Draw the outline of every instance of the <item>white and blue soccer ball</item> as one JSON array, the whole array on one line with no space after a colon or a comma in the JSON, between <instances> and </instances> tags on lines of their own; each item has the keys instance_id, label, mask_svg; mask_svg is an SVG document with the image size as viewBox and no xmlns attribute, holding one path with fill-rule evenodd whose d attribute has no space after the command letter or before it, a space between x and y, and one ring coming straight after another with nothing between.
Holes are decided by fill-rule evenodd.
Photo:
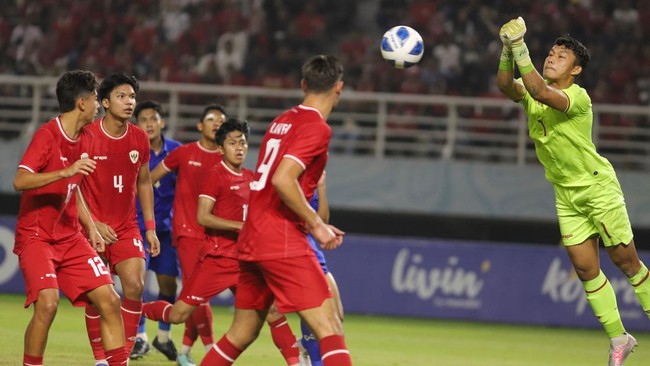
<instances>
[{"instance_id":1,"label":"white and blue soccer ball","mask_svg":"<svg viewBox=\"0 0 650 366\"><path fill-rule=\"evenodd\" d=\"M412 28L404 25L399 25L388 30L383 36L381 43L381 53L383 58L391 65L398 69L402 69L410 67L418 63L422 57L424 50L424 46L422 38L419 33Z\"/></svg>"}]
</instances>

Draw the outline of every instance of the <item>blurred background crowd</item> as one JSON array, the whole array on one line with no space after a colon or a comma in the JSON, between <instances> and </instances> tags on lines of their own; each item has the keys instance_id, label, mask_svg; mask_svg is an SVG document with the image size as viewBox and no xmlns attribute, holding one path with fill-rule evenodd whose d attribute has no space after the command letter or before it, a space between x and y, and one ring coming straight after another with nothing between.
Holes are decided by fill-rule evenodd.
<instances>
[{"instance_id":1,"label":"blurred background crowd","mask_svg":"<svg viewBox=\"0 0 650 366\"><path fill-rule=\"evenodd\" d=\"M7 74L59 76L65 70L79 68L91 70L102 76L114 71L127 71L141 80L259 86L283 88L296 88L300 65L305 58L316 53L331 53L341 58L346 67L346 87L361 91L417 93L442 95L497 96L494 80L501 48L498 31L502 23L521 14L529 26L526 39L534 61L539 67L556 36L568 33L582 41L592 51L592 61L577 82L587 88L595 103L646 104L650 103L650 43L642 41L650 38L650 1L644 0L428 0L138 0L107 0L85 1L62 0L0 1L0 73ZM380 58L379 45L382 32L397 24L408 24L420 32L425 42L425 55L420 65L403 72L394 71Z\"/></svg>"}]
</instances>

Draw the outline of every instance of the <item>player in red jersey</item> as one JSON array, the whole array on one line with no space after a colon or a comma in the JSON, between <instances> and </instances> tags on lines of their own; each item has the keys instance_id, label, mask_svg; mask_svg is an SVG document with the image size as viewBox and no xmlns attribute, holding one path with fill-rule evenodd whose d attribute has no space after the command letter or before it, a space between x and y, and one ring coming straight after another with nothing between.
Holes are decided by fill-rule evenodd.
<instances>
[{"instance_id":1,"label":"player in red jersey","mask_svg":"<svg viewBox=\"0 0 650 366\"><path fill-rule=\"evenodd\" d=\"M215 138L216 131L226 118L225 110L222 106L214 104L205 107L197 127L201 134L198 141L181 146L173 151L151 171L152 182L155 183L167 174L173 171L177 172L177 178L173 209L174 215L172 221L172 242L176 247L181 269L181 276L183 283L189 278L198 261L198 254L203 242L205 232L204 228L197 223L196 216L199 192L205 177L207 170L221 162L222 156L218 150ZM184 336L178 354L177 361L179 365L186 366L193 365L190 359L190 351L193 344L200 335L207 352L214 342L212 324L212 314L207 299L186 323Z\"/></svg>"},{"instance_id":2,"label":"player in red jersey","mask_svg":"<svg viewBox=\"0 0 650 366\"><path fill-rule=\"evenodd\" d=\"M253 172L242 167L248 152L248 140L249 128L247 122L231 118L222 124L216 133L216 140L224 159L208 171L199 195L197 214L197 222L206 228L205 238L199 254L199 264L184 283L179 299L174 305L161 300L143 304L143 314L149 318L156 320L168 321L176 324L186 321L200 305L226 289L230 289L234 292L238 280L239 268L236 244L238 233L241 229L246 218L251 183L253 179ZM298 365L299 352L292 332L285 317L276 312L267 318L274 342L280 350L288 365Z\"/></svg>"},{"instance_id":3,"label":"player in red jersey","mask_svg":"<svg viewBox=\"0 0 650 366\"><path fill-rule=\"evenodd\" d=\"M87 157L92 140L83 127L92 121L98 110L95 75L91 72L77 70L67 72L57 81L56 92L61 115L51 120L37 130L23 156L15 176L14 190L23 192L16 227L14 253L18 256L25 283L27 299L24 307L34 304L34 312L25 333L23 365L43 365L43 359L50 327L56 314L60 288L75 306L83 306L89 303L94 304L103 320L101 331L103 343L110 365L125 365L127 361L119 297L113 288L111 276L93 248L103 251L104 243L89 215L78 188L82 178L94 172L97 163ZM82 235L78 215L83 218L82 222L92 244Z\"/></svg>"},{"instance_id":4,"label":"player in red jersey","mask_svg":"<svg viewBox=\"0 0 650 366\"><path fill-rule=\"evenodd\" d=\"M148 134L140 128L129 122L135 108L138 83L136 79L123 73L117 73L107 76L98 87L98 98L106 112L105 117L99 119L87 127L88 132L92 134L93 145L88 157L96 162L97 170L81 183L81 189L86 199L98 229L107 244L103 254L110 266L112 272L117 274L120 280L123 292L121 311L124 322L127 352L130 354L136 335L141 311L145 272L145 253L136 217L136 194L141 205L146 228L146 237L151 255L156 256L159 252L159 242L156 234L153 207L153 193L148 164L150 151ZM86 322L88 334L97 365L103 363L103 352L97 341L101 339L98 331L100 323L96 308L86 306Z\"/></svg>"},{"instance_id":5,"label":"player in red jersey","mask_svg":"<svg viewBox=\"0 0 650 366\"><path fill-rule=\"evenodd\" d=\"M338 102L343 86L343 66L334 56L317 55L303 63L301 87L306 94L302 104L284 112L271 123L263 139L256 169L256 181L251 183L251 194L247 220L238 239L240 274L235 301L234 323L203 360L202 365L231 365L258 335L270 305L274 300L281 313L298 312L319 340L323 364L327 366L347 366L352 364L344 339L342 324L336 315L336 308L324 274L308 242L305 231L310 232L323 249L334 249L342 243L343 232L324 222L308 202L315 190L327 161L327 152L332 130L325 121Z\"/></svg>"}]
</instances>

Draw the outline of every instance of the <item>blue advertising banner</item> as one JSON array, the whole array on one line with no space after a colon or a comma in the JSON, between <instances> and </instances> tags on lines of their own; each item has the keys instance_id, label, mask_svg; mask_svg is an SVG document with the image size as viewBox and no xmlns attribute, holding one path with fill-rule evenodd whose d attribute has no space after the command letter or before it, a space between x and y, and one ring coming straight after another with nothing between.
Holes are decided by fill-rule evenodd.
<instances>
[{"instance_id":1,"label":"blue advertising banner","mask_svg":"<svg viewBox=\"0 0 650 366\"><path fill-rule=\"evenodd\" d=\"M395 238L348 234L340 249L326 252L328 266L336 278L346 311L350 313L470 320L481 321L579 327L600 327L587 301L580 281L575 274L562 247L423 239ZM640 306L632 288L626 278L608 259L605 251L601 250L602 267L616 291L619 309L625 325L630 330L650 331L650 323ZM0 217L0 293L24 293L24 287L16 256L12 253L14 237L15 218ZM152 299L157 298L157 286L153 274L149 272L145 298ZM211 301L220 304L232 304L232 294L227 291ZM643 261L650 264L650 254L639 253Z\"/></svg>"}]
</instances>

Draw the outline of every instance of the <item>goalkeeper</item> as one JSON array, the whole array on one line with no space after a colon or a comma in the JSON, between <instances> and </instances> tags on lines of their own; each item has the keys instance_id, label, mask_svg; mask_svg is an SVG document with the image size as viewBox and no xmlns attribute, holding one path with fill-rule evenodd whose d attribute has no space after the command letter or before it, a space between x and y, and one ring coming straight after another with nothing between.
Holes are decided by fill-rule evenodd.
<instances>
[{"instance_id":1,"label":"goalkeeper","mask_svg":"<svg viewBox=\"0 0 650 366\"><path fill-rule=\"evenodd\" d=\"M567 35L556 39L544 62L541 76L531 61L524 38L526 27L524 20L520 17L507 22L500 30L503 49L497 75L497 84L503 94L524 107L528 120L529 135L534 142L537 157L544 167L546 177L554 187L557 213L564 246L587 295L587 299L610 339L609 365L621 366L636 346L636 340L625 331L618 309L614 289L600 268L598 251L600 239L612 261L626 275L646 313L650 315L650 285L647 268L638 257L622 191L610 161L598 154L592 140L592 127L593 117L591 100L585 89L574 83L589 62L590 54L583 44ZM515 69L519 71L520 79L514 79Z\"/></svg>"}]
</instances>

